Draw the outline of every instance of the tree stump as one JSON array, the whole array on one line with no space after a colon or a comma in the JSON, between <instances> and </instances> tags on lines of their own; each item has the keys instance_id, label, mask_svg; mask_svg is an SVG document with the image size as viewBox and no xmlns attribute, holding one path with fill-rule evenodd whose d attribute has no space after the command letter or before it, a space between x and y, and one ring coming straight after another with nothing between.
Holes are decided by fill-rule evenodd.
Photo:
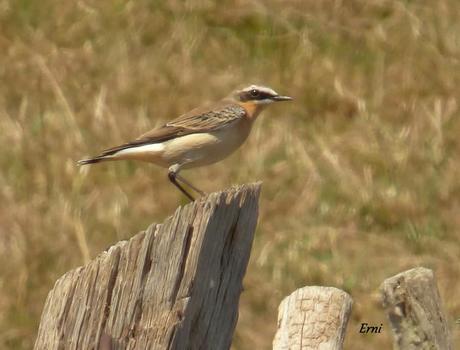
<instances>
[{"instance_id":1,"label":"tree stump","mask_svg":"<svg viewBox=\"0 0 460 350\"><path fill-rule=\"evenodd\" d=\"M429 269L419 267L401 273L385 280L381 286L382 301L387 313L394 335L394 346L396 349L413 350L418 349L443 350L447 350L452 348L446 319L443 312L439 293L433 272Z\"/></svg>"},{"instance_id":2,"label":"tree stump","mask_svg":"<svg viewBox=\"0 0 460 350\"><path fill-rule=\"evenodd\" d=\"M154 224L128 241L119 242L85 266L70 271L59 279L47 297L34 349L143 349L229 349L238 314L238 304L257 221L260 184L251 184L212 194L180 208L162 224Z\"/></svg>"},{"instance_id":3,"label":"tree stump","mask_svg":"<svg viewBox=\"0 0 460 350\"><path fill-rule=\"evenodd\" d=\"M351 312L352 300L350 296L345 292L339 289L331 287L315 287L304 287L295 291L281 302L278 315L278 329L273 344L273 350L286 350L290 349L307 350L319 349L324 350L342 350L347 323Z\"/></svg>"}]
</instances>

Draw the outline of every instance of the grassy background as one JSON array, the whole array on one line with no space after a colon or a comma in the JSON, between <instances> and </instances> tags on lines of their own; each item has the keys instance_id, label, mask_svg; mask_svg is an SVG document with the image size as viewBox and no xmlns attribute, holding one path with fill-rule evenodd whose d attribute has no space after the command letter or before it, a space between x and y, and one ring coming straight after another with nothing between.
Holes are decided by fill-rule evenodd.
<instances>
[{"instance_id":1,"label":"grassy background","mask_svg":"<svg viewBox=\"0 0 460 350\"><path fill-rule=\"evenodd\" d=\"M153 222L160 222L186 200L168 182L164 171L151 165L126 162L78 169L75 160L128 140L198 105L221 98L237 86L260 82L295 97L295 103L274 106L260 117L249 141L232 158L213 166L183 173L193 182L209 192L237 183L263 180L260 221L241 300L240 316L233 349L269 349L276 325L277 306L283 297L302 285L327 285L344 289L352 295L355 302L346 340L347 349L390 348L391 334L379 302L378 288L383 279L418 264L434 269L455 340L460 338L454 320L460 316L460 276L458 232L460 225L460 141L459 100L460 66L460 6L457 0L417 1L354 0L350 1L120 1L0 0L0 349L29 349L33 344L44 300L56 279L66 271L84 263L115 242L129 237ZM362 336L358 333L361 322L384 324L383 334Z\"/></svg>"}]
</instances>

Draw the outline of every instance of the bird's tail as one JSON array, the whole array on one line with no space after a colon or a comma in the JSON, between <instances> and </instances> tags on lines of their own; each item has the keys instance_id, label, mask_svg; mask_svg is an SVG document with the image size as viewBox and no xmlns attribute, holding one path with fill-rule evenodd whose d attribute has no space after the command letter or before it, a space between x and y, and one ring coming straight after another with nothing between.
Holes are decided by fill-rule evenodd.
<instances>
[{"instance_id":1,"label":"bird's tail","mask_svg":"<svg viewBox=\"0 0 460 350\"><path fill-rule=\"evenodd\" d=\"M88 164L92 164L101 162L109 160L113 157L109 156L101 155L103 156L99 156L91 158L79 160L77 163L79 166Z\"/></svg>"}]
</instances>

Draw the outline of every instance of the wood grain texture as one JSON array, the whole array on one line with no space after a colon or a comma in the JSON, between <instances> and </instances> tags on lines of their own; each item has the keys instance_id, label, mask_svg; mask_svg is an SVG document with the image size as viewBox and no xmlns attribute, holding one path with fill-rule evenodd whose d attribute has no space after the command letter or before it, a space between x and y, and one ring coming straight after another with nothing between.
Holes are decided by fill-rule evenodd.
<instances>
[{"instance_id":1,"label":"wood grain texture","mask_svg":"<svg viewBox=\"0 0 460 350\"><path fill-rule=\"evenodd\" d=\"M68 272L57 281L47 298L41 319L35 349L212 349L229 349L237 319L239 297L242 290L242 281L248 262L258 215L258 201L260 184L251 184L212 194L200 200L178 208L174 215L159 225L151 225L146 231L138 233L128 241L119 242L87 265Z\"/></svg>"},{"instance_id":2,"label":"wood grain texture","mask_svg":"<svg viewBox=\"0 0 460 350\"><path fill-rule=\"evenodd\" d=\"M419 267L404 272L385 280L381 286L382 301L387 313L394 335L394 348L407 350L424 349L441 349L443 350L452 349L448 327L442 308L440 297L433 271L425 268Z\"/></svg>"},{"instance_id":3,"label":"wood grain texture","mask_svg":"<svg viewBox=\"0 0 460 350\"><path fill-rule=\"evenodd\" d=\"M330 287L318 287L304 287L297 290L282 301L279 308L278 319L278 328L274 339L273 346L273 350L285 350L289 349L302 350L318 349L325 350L332 349L337 350L342 349L347 323L351 312L352 300L348 294L341 290Z\"/></svg>"}]
</instances>

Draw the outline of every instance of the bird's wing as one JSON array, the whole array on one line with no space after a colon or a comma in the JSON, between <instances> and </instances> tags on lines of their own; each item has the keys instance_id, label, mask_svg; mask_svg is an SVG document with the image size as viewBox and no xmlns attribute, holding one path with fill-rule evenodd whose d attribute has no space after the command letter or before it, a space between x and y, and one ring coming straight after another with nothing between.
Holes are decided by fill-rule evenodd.
<instances>
[{"instance_id":1,"label":"bird's wing","mask_svg":"<svg viewBox=\"0 0 460 350\"><path fill-rule=\"evenodd\" d=\"M177 118L158 128L152 130L142 135L135 140L106 150L102 152L102 156L111 155L121 150L147 144L163 142L182 136L195 133L214 131L228 126L244 117L247 111L238 104L232 101L220 101L222 102L203 108L197 108Z\"/></svg>"},{"instance_id":2,"label":"bird's wing","mask_svg":"<svg viewBox=\"0 0 460 350\"><path fill-rule=\"evenodd\" d=\"M167 127L178 127L193 132L203 132L215 130L225 127L234 122L244 117L246 113L246 110L238 104L231 101L229 102L224 101L207 108L198 108L191 111L170 122L165 125Z\"/></svg>"}]
</instances>

